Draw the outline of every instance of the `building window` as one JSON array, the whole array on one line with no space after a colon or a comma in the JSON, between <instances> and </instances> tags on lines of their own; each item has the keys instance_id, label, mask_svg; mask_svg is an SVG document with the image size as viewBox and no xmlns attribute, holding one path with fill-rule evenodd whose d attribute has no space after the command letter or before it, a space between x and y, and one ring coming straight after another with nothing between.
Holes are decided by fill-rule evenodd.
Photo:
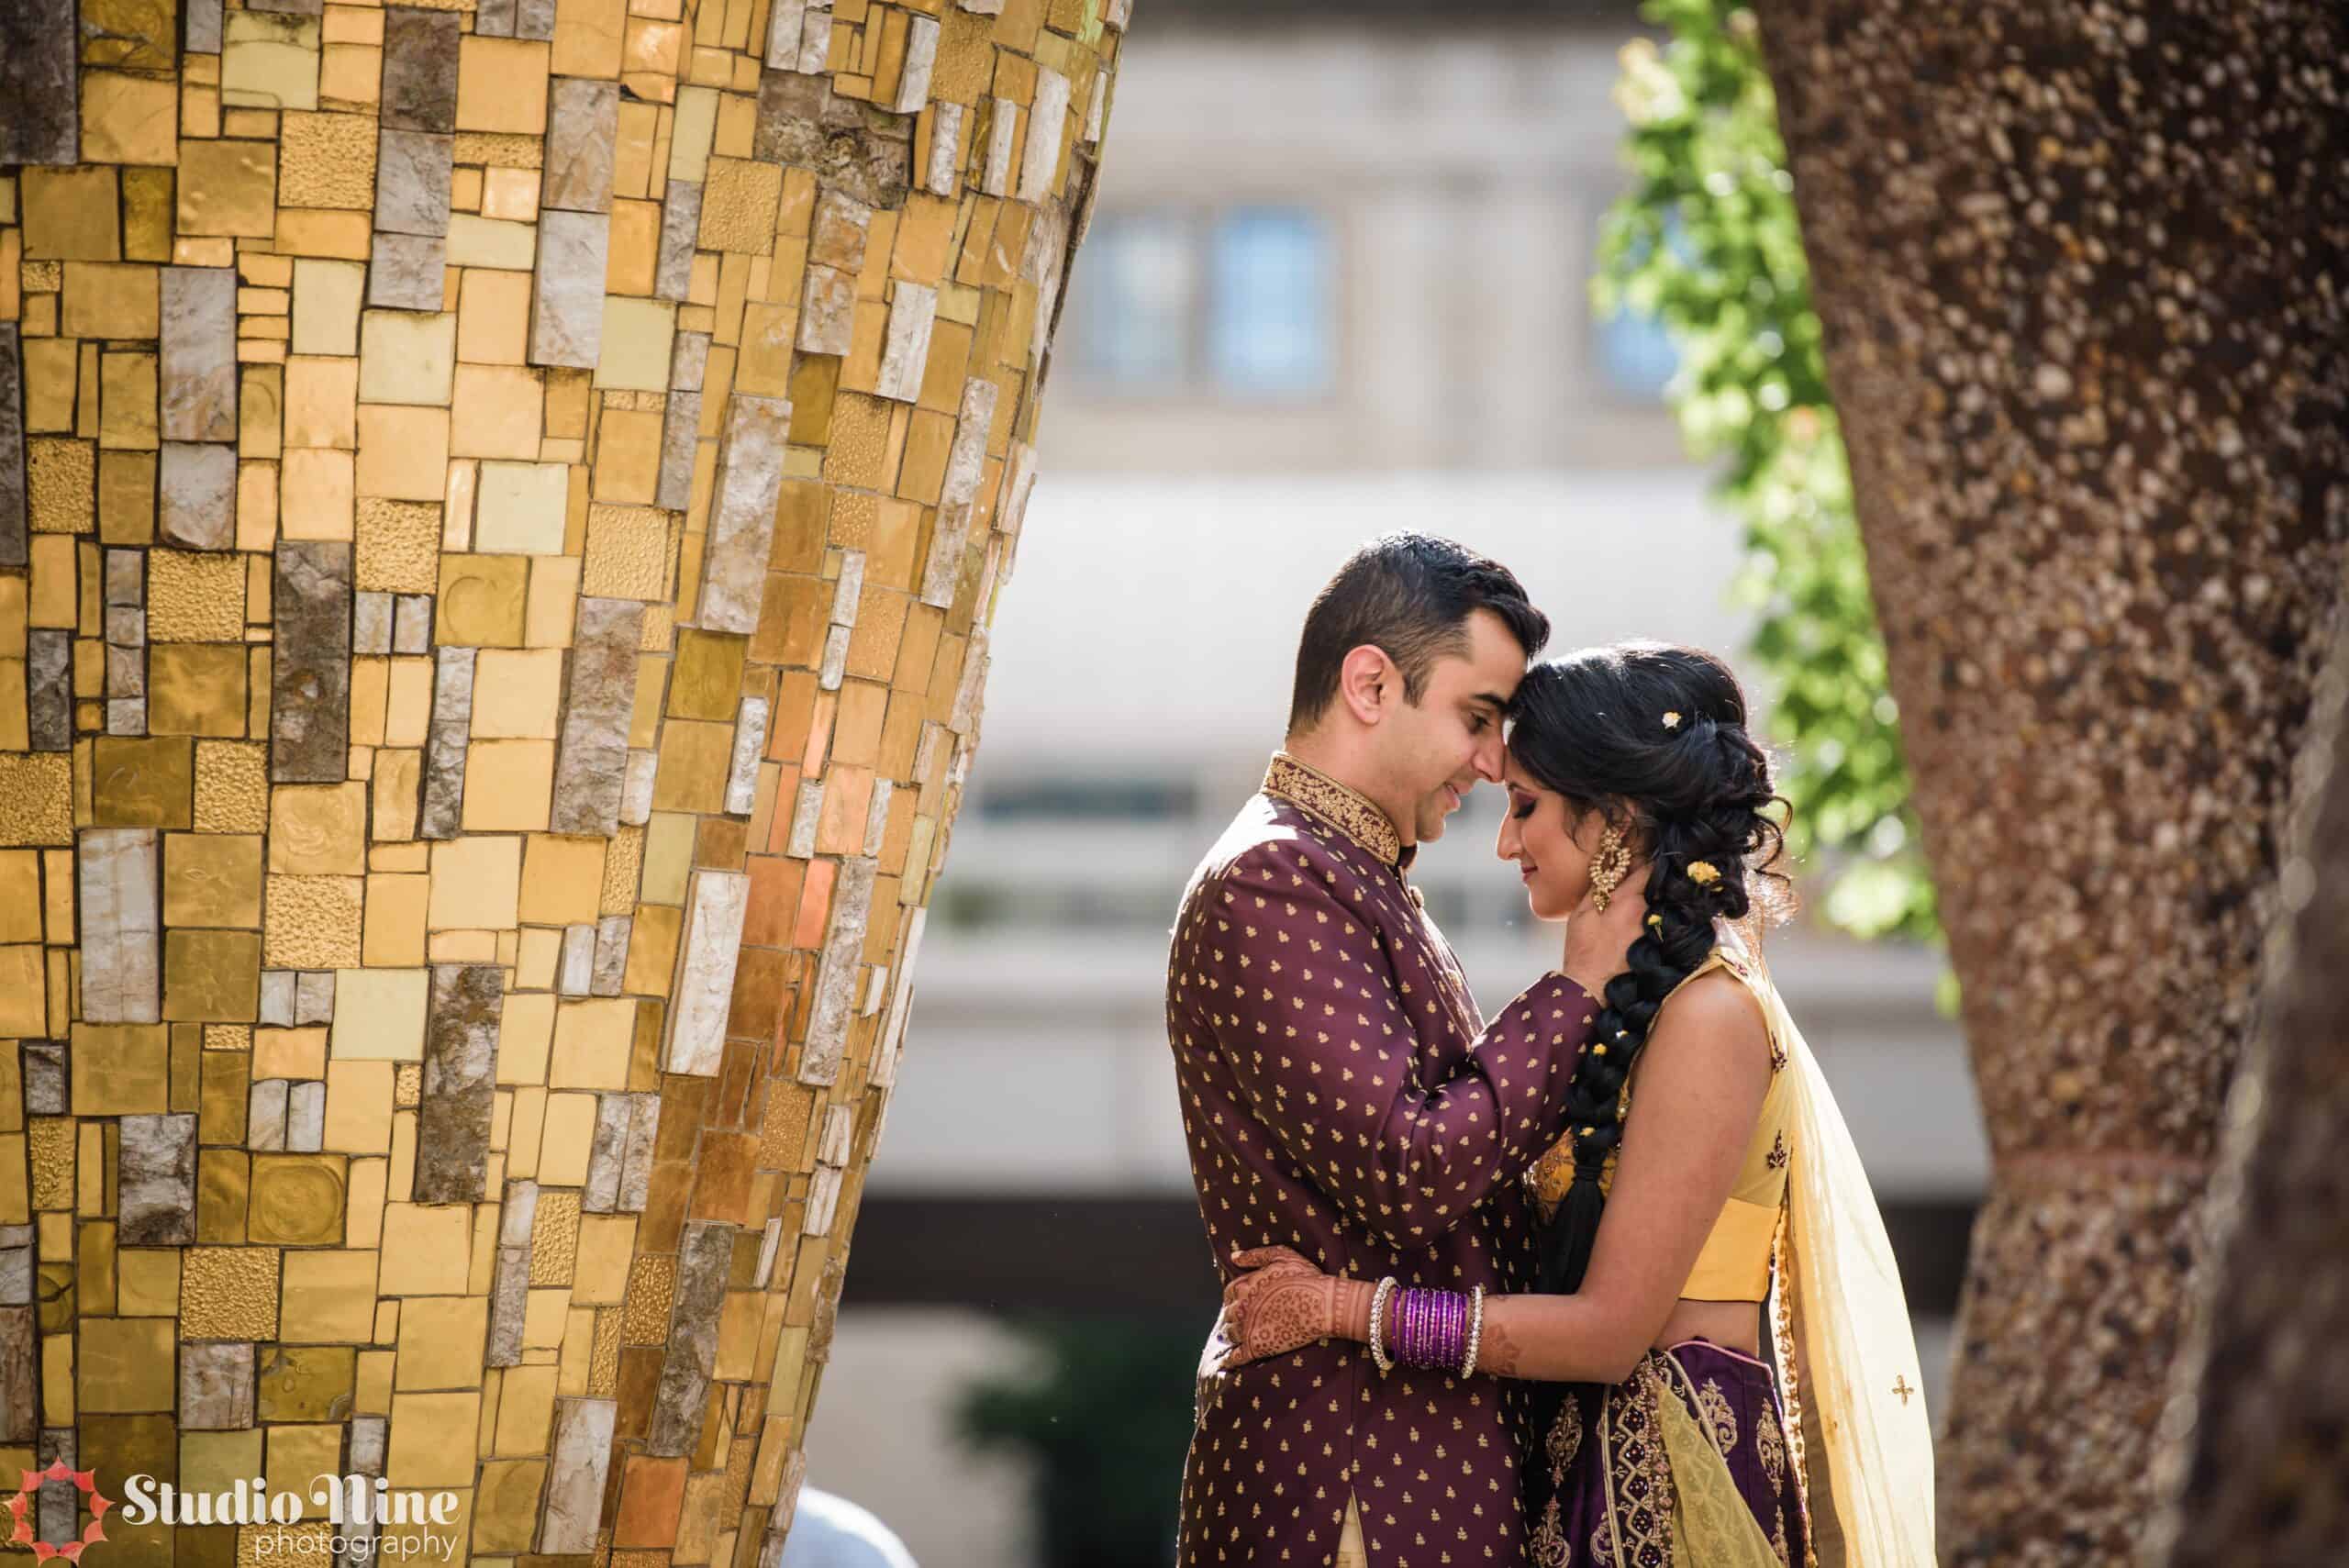
<instances>
[{"instance_id":1,"label":"building window","mask_svg":"<svg viewBox=\"0 0 2349 1568\"><path fill-rule=\"evenodd\" d=\"M1332 247L1327 223L1316 214L1295 207L1251 207L1228 213L1214 226L1209 355L1219 390L1239 398L1303 398L1326 393L1331 378Z\"/></svg>"},{"instance_id":2,"label":"building window","mask_svg":"<svg viewBox=\"0 0 2349 1568\"><path fill-rule=\"evenodd\" d=\"M1252 403L1316 398L1330 391L1335 374L1336 249L1330 223L1319 214L1297 206L1252 206L1215 213L1160 208L1097 215L1075 263L1063 337L1070 364L1084 380L1105 391L1138 396L1183 395Z\"/></svg>"},{"instance_id":3,"label":"building window","mask_svg":"<svg viewBox=\"0 0 2349 1568\"><path fill-rule=\"evenodd\" d=\"M1648 405L1662 400L1680 364L1678 350L1668 331L1654 316L1626 305L1622 309L1595 318L1593 343L1598 372L1609 394L1620 400ZM1686 263L1693 256L1676 215L1667 221L1664 242L1672 253Z\"/></svg>"},{"instance_id":4,"label":"building window","mask_svg":"<svg viewBox=\"0 0 2349 1568\"><path fill-rule=\"evenodd\" d=\"M1190 379L1192 323L1197 289L1196 250L1187 221L1176 212L1151 211L1097 217L1078 253L1069 295L1076 367L1085 378L1118 389L1140 392L1175 390Z\"/></svg>"}]
</instances>

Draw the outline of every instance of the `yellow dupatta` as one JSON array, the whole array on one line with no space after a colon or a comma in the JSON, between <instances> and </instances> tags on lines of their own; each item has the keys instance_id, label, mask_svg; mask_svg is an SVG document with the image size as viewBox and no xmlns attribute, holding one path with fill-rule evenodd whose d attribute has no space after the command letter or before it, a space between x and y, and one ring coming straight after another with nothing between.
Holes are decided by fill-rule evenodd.
<instances>
[{"instance_id":1,"label":"yellow dupatta","mask_svg":"<svg viewBox=\"0 0 2349 1568\"><path fill-rule=\"evenodd\" d=\"M1741 973L1796 1075L1789 1105L1789 1141L1794 1149L1776 1264L1776 1336L1798 1474L1804 1478L1811 1562L1822 1568L1933 1568L1933 1449L1905 1295L1872 1189L1827 1080L1747 940L1738 941L1751 966Z\"/></svg>"}]
</instances>

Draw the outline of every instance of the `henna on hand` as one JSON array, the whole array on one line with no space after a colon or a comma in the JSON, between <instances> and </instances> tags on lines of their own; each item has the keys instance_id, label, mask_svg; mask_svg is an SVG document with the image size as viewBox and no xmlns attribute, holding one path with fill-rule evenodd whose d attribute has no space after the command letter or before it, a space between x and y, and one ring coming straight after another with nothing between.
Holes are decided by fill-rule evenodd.
<instances>
[{"instance_id":1,"label":"henna on hand","mask_svg":"<svg viewBox=\"0 0 2349 1568\"><path fill-rule=\"evenodd\" d=\"M1341 1279L1326 1274L1290 1249L1275 1247L1235 1254L1234 1262L1244 1271L1234 1277L1224 1292L1223 1332L1232 1344L1225 1367L1284 1353L1342 1333Z\"/></svg>"},{"instance_id":2,"label":"henna on hand","mask_svg":"<svg viewBox=\"0 0 2349 1568\"><path fill-rule=\"evenodd\" d=\"M1479 1344L1476 1364L1478 1371L1494 1376L1515 1377L1519 1375L1521 1351L1494 1309L1494 1300L1488 1297Z\"/></svg>"}]
</instances>

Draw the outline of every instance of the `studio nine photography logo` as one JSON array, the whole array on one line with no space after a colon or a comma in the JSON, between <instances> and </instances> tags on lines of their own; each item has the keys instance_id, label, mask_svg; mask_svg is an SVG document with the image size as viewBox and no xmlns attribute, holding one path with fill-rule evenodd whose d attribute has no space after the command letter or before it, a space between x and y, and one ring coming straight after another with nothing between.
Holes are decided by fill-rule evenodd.
<instances>
[{"instance_id":1,"label":"studio nine photography logo","mask_svg":"<svg viewBox=\"0 0 2349 1568\"><path fill-rule=\"evenodd\" d=\"M14 1520L11 1543L30 1547L38 1563L54 1557L79 1564L92 1546L107 1540L105 1526L109 1518L123 1525L282 1527L321 1523L325 1529L259 1529L249 1541L254 1557L331 1560L345 1556L455 1560L460 1542L456 1524L462 1501L452 1490L392 1490L382 1477L317 1474L306 1496L289 1490L270 1491L261 1478L237 1482L223 1492L189 1492L143 1473L126 1478L118 1503L97 1489L95 1472L75 1472L60 1461L40 1471L21 1472L21 1488L7 1505ZM50 1483L69 1483L87 1499L90 1522L77 1538L62 1545L36 1538L41 1489Z\"/></svg>"}]
</instances>

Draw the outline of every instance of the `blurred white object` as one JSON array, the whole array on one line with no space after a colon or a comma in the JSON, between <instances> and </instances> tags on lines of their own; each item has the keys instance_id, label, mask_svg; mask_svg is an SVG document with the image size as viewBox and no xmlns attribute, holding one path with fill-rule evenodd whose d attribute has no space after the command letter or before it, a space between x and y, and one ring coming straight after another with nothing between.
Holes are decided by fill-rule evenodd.
<instances>
[{"instance_id":1,"label":"blurred white object","mask_svg":"<svg viewBox=\"0 0 2349 1568\"><path fill-rule=\"evenodd\" d=\"M896 1535L869 1510L835 1495L809 1487L803 1489L782 1556L781 1568L916 1568L915 1560Z\"/></svg>"}]
</instances>

